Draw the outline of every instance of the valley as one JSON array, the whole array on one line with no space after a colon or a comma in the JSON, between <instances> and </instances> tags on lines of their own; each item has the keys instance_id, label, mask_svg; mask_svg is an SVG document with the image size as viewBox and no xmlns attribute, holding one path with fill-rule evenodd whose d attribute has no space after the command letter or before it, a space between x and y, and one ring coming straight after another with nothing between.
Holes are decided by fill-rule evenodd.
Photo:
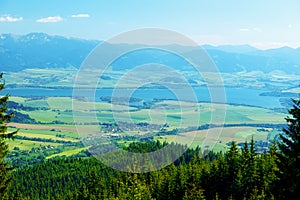
<instances>
[{"instance_id":1,"label":"valley","mask_svg":"<svg viewBox=\"0 0 300 200\"><path fill-rule=\"evenodd\" d=\"M85 156L89 155L88 151L89 146L84 146L86 139L95 137L100 139L98 142L109 140L121 147L127 146L133 142L149 140L151 141L172 142L183 144L190 144L192 149L198 146L204 149L212 149L217 152L221 151L225 152L233 139L242 145L246 140L250 141L252 136L256 142L258 150L262 152L268 150L269 146L281 131L284 121L285 113L278 112L271 109L251 106L227 104L214 104L202 102L180 102L172 100L151 101L147 104L152 106L146 108L142 106L117 105L107 102L93 102L75 99L68 97L16 97L12 96L9 100L17 104L15 112L20 113L35 122L27 124L26 119L8 124L11 130L19 129L17 139L8 142L11 149L10 155L12 155L14 165L22 165L22 159L26 154L27 160L31 158L33 163L52 158L56 156L71 156L75 155ZM74 122L72 110L72 101L78 101L82 106L81 118L83 122ZM221 116L222 108L226 108L226 118L218 117L212 121L212 116ZM96 114L96 120L87 122L85 119L89 118L91 114ZM86 132L78 131L80 129Z\"/></svg>"},{"instance_id":2,"label":"valley","mask_svg":"<svg viewBox=\"0 0 300 200\"><path fill-rule=\"evenodd\" d=\"M9 141L10 153L13 165L18 166L28 163L32 164L58 156L89 156L89 145L88 140L98 138L97 142L102 143L108 139L119 147L124 148L133 142L142 141L150 141L173 142L181 144L189 144L191 148L199 147L217 152L225 152L230 145L231 140L235 140L241 145L253 137L256 142L257 149L261 152L267 151L269 147L281 132L287 112L287 108L291 106L291 98L297 98L298 92L299 73L296 69L299 63L295 55L299 54L299 49L290 49L286 48L262 51L248 46L222 46L218 47L203 45L204 49L215 63L218 68L222 82L215 82L216 74L208 71L201 72L201 77L191 65L177 56L166 52L147 49L133 52L123 55L113 62L101 76L93 91L88 81L96 78L100 72L96 69L90 69L78 78L81 63L87 54L101 42L66 38L37 33L11 38L10 34L1 37L0 42L5 50L1 55L6 61L0 67L5 67L6 93L11 96L9 106L15 113L14 121L9 125L11 130L20 129L17 137L14 141ZM158 82L163 85L173 85L171 88L182 83L180 79L167 71L147 70L144 76L130 71L137 65L142 65L152 60L156 60L159 64L171 66L183 77L187 80L195 95L197 101L191 101L184 91L179 87L172 91L168 87L152 84ZM225 93L224 100L213 102L209 88L223 88ZM120 96L115 103L112 98L114 91L128 92L131 88L135 89L129 101ZM15 62L20 68L15 68L11 63L10 53L18 53L19 57ZM67 48L63 51L57 46L51 46L58 41ZM190 50L190 47L173 46L183 52ZM281 52L290 52L291 58L281 56ZM79 90L83 96L74 96L74 89ZM94 98L83 94L91 92L95 92ZM27 50L29 44L34 47L35 52ZM47 55L40 51L46 48L50 49ZM128 72L131 76L126 77L126 81L120 81ZM111 48L123 48L125 45L116 45ZM187 96L179 100L177 95ZM76 51L76 59L73 58L73 51ZM281 68L283 62L287 67ZM43 63L42 67L36 63ZM20 46L18 49L11 46Z\"/></svg>"},{"instance_id":3,"label":"valley","mask_svg":"<svg viewBox=\"0 0 300 200\"><path fill-rule=\"evenodd\" d=\"M300 39L300 1L208 1L200 0L188 1L160 0L144 1L63 1L59 0L45 1L32 1L0 0L0 200L97 200L242 200L288 200L300 197L300 147Z\"/></svg>"}]
</instances>

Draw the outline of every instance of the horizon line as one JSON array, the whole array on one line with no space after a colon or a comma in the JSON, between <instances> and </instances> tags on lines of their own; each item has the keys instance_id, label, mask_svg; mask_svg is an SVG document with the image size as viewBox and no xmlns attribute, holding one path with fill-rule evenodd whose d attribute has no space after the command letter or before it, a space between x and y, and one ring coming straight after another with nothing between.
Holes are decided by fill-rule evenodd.
<instances>
[{"instance_id":1,"label":"horizon line","mask_svg":"<svg viewBox=\"0 0 300 200\"><path fill-rule=\"evenodd\" d=\"M201 43L197 42L198 45L202 47L205 46L210 46L215 48L227 46L248 46L254 48L258 50L267 50L278 49L286 47L289 48L296 50L296 49L300 49L300 46L295 47L288 45L280 45L277 47L269 47L265 48L259 47L253 44L245 43L234 44L232 43L215 44L205 43ZM59 37L63 37L69 39L73 39L91 41L103 42L106 41L101 39L87 38L75 36L64 35L45 33L47 32L29 32L24 34L8 33L0 33L0 36L5 35L24 36L31 34L43 34L54 37L56 36ZM167 44L170 45L178 45L176 44ZM136 45L140 45L138 44L133 44ZM0 38L1 40L1 36ZM129 42L128 44L130 44Z\"/></svg>"}]
</instances>

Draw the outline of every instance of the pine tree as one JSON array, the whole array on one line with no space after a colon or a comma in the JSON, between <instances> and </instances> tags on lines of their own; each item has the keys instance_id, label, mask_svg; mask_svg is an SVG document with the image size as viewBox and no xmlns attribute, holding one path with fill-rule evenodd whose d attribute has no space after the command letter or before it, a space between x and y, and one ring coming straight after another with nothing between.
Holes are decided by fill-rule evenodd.
<instances>
[{"instance_id":1,"label":"pine tree","mask_svg":"<svg viewBox=\"0 0 300 200\"><path fill-rule=\"evenodd\" d=\"M118 195L117 199L123 199L142 200L152 200L151 193L149 188L138 176L138 174L128 174L126 178L126 182L125 184L121 186L119 193L118 191Z\"/></svg>"},{"instance_id":2,"label":"pine tree","mask_svg":"<svg viewBox=\"0 0 300 200\"><path fill-rule=\"evenodd\" d=\"M286 118L287 123L287 127L283 129L284 134L281 134L280 137L282 141L278 145L281 152L278 156L278 163L279 171L278 175L279 181L277 184L278 186L275 191L280 199L293 199L297 198L300 199L300 167L299 169L300 163L300 98L297 100L293 98L293 107L289 111L290 116Z\"/></svg>"},{"instance_id":3,"label":"pine tree","mask_svg":"<svg viewBox=\"0 0 300 200\"><path fill-rule=\"evenodd\" d=\"M256 195L260 194L263 189L263 177L259 177L259 170L257 154L255 147L255 143L253 137L252 137L249 149L248 144L246 140L244 147L242 149L241 161L242 179L242 192L244 196L245 199L251 199L254 195L258 196Z\"/></svg>"},{"instance_id":4,"label":"pine tree","mask_svg":"<svg viewBox=\"0 0 300 200\"><path fill-rule=\"evenodd\" d=\"M242 184L242 188L244 195L245 198L249 198L252 192L253 174L253 172L250 166L252 165L251 160L252 162L251 157L247 141L246 141L243 147L242 148L241 162L242 176L242 181L241 179Z\"/></svg>"},{"instance_id":5,"label":"pine tree","mask_svg":"<svg viewBox=\"0 0 300 200\"><path fill-rule=\"evenodd\" d=\"M276 144L275 142L272 144L271 145L268 153L264 153L261 158L260 161L261 162L259 166L260 166L259 176L264 178L263 179L264 192L266 195L268 200L274 198L273 189L275 187L278 180L278 177L275 175L277 174L279 169L278 168L277 163L278 155L278 149Z\"/></svg>"},{"instance_id":6,"label":"pine tree","mask_svg":"<svg viewBox=\"0 0 300 200\"><path fill-rule=\"evenodd\" d=\"M217 176L217 180L216 178L217 183L216 183L218 191L217 192L215 199L218 199L220 196L220 199L226 199L227 189L227 188L223 186L227 184L228 166L227 161L225 159L223 154L220 154L219 158L217 159L218 167Z\"/></svg>"},{"instance_id":7,"label":"pine tree","mask_svg":"<svg viewBox=\"0 0 300 200\"><path fill-rule=\"evenodd\" d=\"M227 192L227 198L231 197L235 199L242 199L240 195L241 185L241 179L240 162L240 156L238 148L236 142L233 141L231 146L229 150L226 154L226 160L228 167L228 171L226 177L226 181L228 185Z\"/></svg>"},{"instance_id":8,"label":"pine tree","mask_svg":"<svg viewBox=\"0 0 300 200\"><path fill-rule=\"evenodd\" d=\"M13 113L7 113L7 103L9 96L10 95L5 95L7 96L0 97L0 199L2 199L6 197L6 190L8 186L10 180L9 175L9 173L12 169L9 165L4 159L7 154L8 150L8 146L6 142L7 139L9 139L13 138L16 132L7 133L7 122L8 124L13 116ZM2 78L3 78L3 73L1 73L0 76L0 90L1 92L4 88L5 84Z\"/></svg>"}]
</instances>

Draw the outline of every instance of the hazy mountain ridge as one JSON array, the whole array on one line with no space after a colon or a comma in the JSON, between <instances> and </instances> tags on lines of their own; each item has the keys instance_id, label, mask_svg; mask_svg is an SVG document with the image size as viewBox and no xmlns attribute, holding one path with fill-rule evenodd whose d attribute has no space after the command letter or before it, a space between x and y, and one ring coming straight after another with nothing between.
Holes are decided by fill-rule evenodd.
<instances>
[{"instance_id":1,"label":"hazy mountain ridge","mask_svg":"<svg viewBox=\"0 0 300 200\"><path fill-rule=\"evenodd\" d=\"M50 36L46 34L42 33L32 33L22 36L18 36L7 34L0 35L0 67L1 71L17 71L22 70L28 68L62 68L70 66L79 67L82 62L86 57L91 50L100 42L94 41L83 40L71 38L67 38L59 36Z\"/></svg>"},{"instance_id":2,"label":"hazy mountain ridge","mask_svg":"<svg viewBox=\"0 0 300 200\"><path fill-rule=\"evenodd\" d=\"M60 36L51 36L44 33L31 33L26 35L20 36L9 34L4 34L0 35L0 70L9 72L18 71L29 68L63 68L71 66L79 68L81 64L89 53L100 43L100 41L79 39L75 38L68 38ZM277 48L279 49L260 50L248 45L227 45L219 46L203 45L203 47L211 57L221 72L259 71L268 73L276 70L280 70L290 74L300 74L300 48L295 49L287 47ZM177 69L182 69L184 63L175 58L175 62L170 62L174 57L164 53L153 53L149 55L141 53L137 55L146 60L153 60L163 64L168 64ZM133 66L137 64L136 57L129 58L121 61L122 66ZM178 46L178 48L189 51L192 49L188 47Z\"/></svg>"}]
</instances>

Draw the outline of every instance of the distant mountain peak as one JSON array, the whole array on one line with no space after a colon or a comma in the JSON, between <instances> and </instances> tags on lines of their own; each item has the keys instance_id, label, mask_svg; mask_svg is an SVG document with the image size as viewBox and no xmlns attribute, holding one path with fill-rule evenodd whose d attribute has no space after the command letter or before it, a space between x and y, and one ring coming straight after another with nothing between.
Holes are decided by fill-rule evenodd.
<instances>
[{"instance_id":1,"label":"distant mountain peak","mask_svg":"<svg viewBox=\"0 0 300 200\"><path fill-rule=\"evenodd\" d=\"M203 45L202 47L205 49L210 49L219 50L231 53L248 53L257 51L260 50L256 48L247 44L243 44L241 45L221 45L217 46L209 45Z\"/></svg>"},{"instance_id":2,"label":"distant mountain peak","mask_svg":"<svg viewBox=\"0 0 300 200\"><path fill-rule=\"evenodd\" d=\"M28 34L23 36L19 38L21 40L19 41L26 42L35 41L46 42L50 42L51 35L50 37L48 34L42 33L30 33Z\"/></svg>"},{"instance_id":3,"label":"distant mountain peak","mask_svg":"<svg viewBox=\"0 0 300 200\"><path fill-rule=\"evenodd\" d=\"M60 36L34 32L25 35L3 34L0 35L0 71L20 71L29 68L64 68L68 66L72 66L79 68L86 57L100 42L95 40L87 40L69 37ZM269 73L275 70L281 70L287 73L294 73L299 74L300 58L300 48L296 49L288 47L284 47L276 49L266 50L260 50L246 44L242 45L223 45L219 46L205 45L202 46L216 64L220 71L229 73L243 71L260 71L265 73ZM157 53L154 52L153 55L139 54L140 58L149 59L146 61L151 61L158 58L163 61L170 59L170 62L173 67L176 66L180 71L184 66L177 60L172 60L167 54ZM194 53L192 47L176 45L172 48L179 48L181 52L190 54ZM133 58L126 59L122 65L126 67L137 64L138 59ZM132 45L130 44L115 44L111 49L121 48L125 45Z\"/></svg>"}]
</instances>

